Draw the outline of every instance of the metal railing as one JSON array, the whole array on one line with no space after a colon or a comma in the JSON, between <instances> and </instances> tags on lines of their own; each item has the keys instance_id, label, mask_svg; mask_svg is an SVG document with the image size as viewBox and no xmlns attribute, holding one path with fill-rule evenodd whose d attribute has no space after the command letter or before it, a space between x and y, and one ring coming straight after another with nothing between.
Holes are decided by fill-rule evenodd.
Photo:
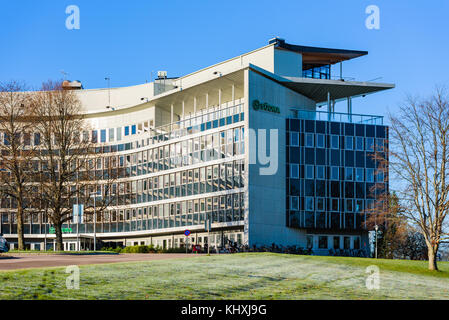
<instances>
[{"instance_id":1,"label":"metal railing","mask_svg":"<svg viewBox=\"0 0 449 320\"><path fill-rule=\"evenodd\" d=\"M345 113L337 112L315 111L292 109L292 117L299 119L314 120L334 122L355 123L364 124L383 125L383 116L370 115L364 114Z\"/></svg>"}]
</instances>

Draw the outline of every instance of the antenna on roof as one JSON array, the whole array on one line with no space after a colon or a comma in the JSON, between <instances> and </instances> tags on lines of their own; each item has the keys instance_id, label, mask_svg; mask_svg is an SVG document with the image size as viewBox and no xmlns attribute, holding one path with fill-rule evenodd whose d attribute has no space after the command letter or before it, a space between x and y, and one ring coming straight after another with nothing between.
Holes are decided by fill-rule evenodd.
<instances>
[{"instance_id":1,"label":"antenna on roof","mask_svg":"<svg viewBox=\"0 0 449 320\"><path fill-rule=\"evenodd\" d=\"M68 73L63 70L59 71L61 72L62 75L63 73L64 79L65 80L67 80L67 75L70 73Z\"/></svg>"},{"instance_id":2,"label":"antenna on roof","mask_svg":"<svg viewBox=\"0 0 449 320\"><path fill-rule=\"evenodd\" d=\"M382 79L384 77L379 77L372 79L364 81L366 82L370 82Z\"/></svg>"}]
</instances>

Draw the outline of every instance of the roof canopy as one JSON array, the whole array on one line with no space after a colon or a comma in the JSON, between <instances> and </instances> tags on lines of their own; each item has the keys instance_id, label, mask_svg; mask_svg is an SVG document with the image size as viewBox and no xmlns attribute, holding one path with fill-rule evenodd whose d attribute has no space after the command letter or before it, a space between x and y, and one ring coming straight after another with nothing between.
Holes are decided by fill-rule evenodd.
<instances>
[{"instance_id":1,"label":"roof canopy","mask_svg":"<svg viewBox=\"0 0 449 320\"><path fill-rule=\"evenodd\" d=\"M326 65L330 65L362 56L369 54L367 51L362 51L339 49L324 48L318 47L303 46L290 44L286 43L283 39L276 38L270 41L270 43L276 42L276 49L287 50L299 53L301 53L303 61L303 70L306 70L315 67Z\"/></svg>"},{"instance_id":2,"label":"roof canopy","mask_svg":"<svg viewBox=\"0 0 449 320\"><path fill-rule=\"evenodd\" d=\"M394 84L348 81L301 78L285 77L287 81L279 81L285 86L319 103L327 101L329 91L330 99L337 100L345 99L348 97L355 97L389 89L394 88Z\"/></svg>"}]
</instances>

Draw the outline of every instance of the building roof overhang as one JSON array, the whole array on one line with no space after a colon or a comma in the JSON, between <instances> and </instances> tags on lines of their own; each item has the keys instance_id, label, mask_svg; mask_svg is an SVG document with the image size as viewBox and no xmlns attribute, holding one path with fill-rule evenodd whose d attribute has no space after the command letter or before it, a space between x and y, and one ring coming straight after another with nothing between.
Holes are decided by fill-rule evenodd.
<instances>
[{"instance_id":1,"label":"building roof overhang","mask_svg":"<svg viewBox=\"0 0 449 320\"><path fill-rule=\"evenodd\" d=\"M296 45L287 43L282 39L276 38L278 39L273 39L273 43L275 43L275 48L279 50L285 50L294 52L302 54L303 70L318 66L334 64L349 60L363 56L368 54L368 51L353 50L339 49L316 47Z\"/></svg>"},{"instance_id":2,"label":"building roof overhang","mask_svg":"<svg viewBox=\"0 0 449 320\"><path fill-rule=\"evenodd\" d=\"M313 100L318 104L328 100L328 92L331 100L337 101L345 99L349 97L357 97L394 88L394 84L383 83L365 82L351 81L333 80L302 78L285 77L286 81L281 81L282 84L291 89Z\"/></svg>"},{"instance_id":3,"label":"building roof overhang","mask_svg":"<svg viewBox=\"0 0 449 320\"><path fill-rule=\"evenodd\" d=\"M328 101L328 91L331 99L337 101L346 99L349 97L357 97L394 88L394 84L383 83L365 82L353 81L335 80L319 79L296 77L279 76L268 71L251 64L248 66L252 71L256 72L314 101L318 104L321 104Z\"/></svg>"}]
</instances>

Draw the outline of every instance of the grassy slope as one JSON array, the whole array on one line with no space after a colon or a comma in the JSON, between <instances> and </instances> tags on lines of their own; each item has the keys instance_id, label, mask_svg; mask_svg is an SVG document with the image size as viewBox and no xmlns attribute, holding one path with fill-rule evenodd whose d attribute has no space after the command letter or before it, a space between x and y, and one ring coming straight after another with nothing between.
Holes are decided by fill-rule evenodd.
<instances>
[{"instance_id":1,"label":"grassy slope","mask_svg":"<svg viewBox=\"0 0 449 320\"><path fill-rule=\"evenodd\" d=\"M84 266L80 266L80 290L67 290L65 268L40 269L0 272L0 299L392 299L449 299L449 263L440 263L441 272L426 272L426 262L380 260L334 257L319 257L273 254L267 253L249 253L247 254L202 256L182 259ZM380 290L368 290L365 285L366 277L365 268L370 265L377 265L380 269Z\"/></svg>"}]
</instances>

